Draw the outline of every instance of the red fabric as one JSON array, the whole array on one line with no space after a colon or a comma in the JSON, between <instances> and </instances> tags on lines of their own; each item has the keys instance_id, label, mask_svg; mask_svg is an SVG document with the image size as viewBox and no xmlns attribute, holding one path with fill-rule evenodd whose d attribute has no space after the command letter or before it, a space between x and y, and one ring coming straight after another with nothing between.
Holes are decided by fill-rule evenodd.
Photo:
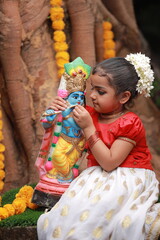
<instances>
[{"instance_id":1,"label":"red fabric","mask_svg":"<svg viewBox=\"0 0 160 240\"><path fill-rule=\"evenodd\" d=\"M88 110L92 117L96 128L99 133L100 137L109 149L110 148L113 142L119 137L126 137L136 142L136 144L128 156L125 160L120 166L121 167L138 168L143 168L153 170L152 166L151 165L151 157L152 157L147 145L146 142L145 130L141 120L140 119L136 114L132 112L128 112L112 123L108 124L99 123L98 120L98 113L92 108L88 106L85 108ZM89 150L88 161L88 167L99 165L90 151Z\"/></svg>"}]
</instances>

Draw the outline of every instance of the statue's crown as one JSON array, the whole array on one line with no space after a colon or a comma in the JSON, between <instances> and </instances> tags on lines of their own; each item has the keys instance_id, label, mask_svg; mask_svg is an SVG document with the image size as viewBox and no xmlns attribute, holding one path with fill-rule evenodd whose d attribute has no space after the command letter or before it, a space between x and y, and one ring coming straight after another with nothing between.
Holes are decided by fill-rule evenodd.
<instances>
[{"instance_id":1,"label":"statue's crown","mask_svg":"<svg viewBox=\"0 0 160 240\"><path fill-rule=\"evenodd\" d=\"M58 95L62 97L66 97L67 96L71 93L77 91L83 91L84 93L86 86L86 81L89 77L91 71L91 67L89 65L85 64L81 57L77 57L75 60L69 63L64 64L65 71L60 81L60 85L58 91Z\"/></svg>"}]
</instances>

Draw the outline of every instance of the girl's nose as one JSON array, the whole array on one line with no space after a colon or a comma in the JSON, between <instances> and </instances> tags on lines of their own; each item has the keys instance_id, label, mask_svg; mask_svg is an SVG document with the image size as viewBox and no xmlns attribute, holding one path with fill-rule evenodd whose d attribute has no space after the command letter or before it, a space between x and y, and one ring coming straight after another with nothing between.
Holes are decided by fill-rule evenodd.
<instances>
[{"instance_id":1,"label":"girl's nose","mask_svg":"<svg viewBox=\"0 0 160 240\"><path fill-rule=\"evenodd\" d=\"M90 95L90 98L95 99L96 99L96 95L93 91Z\"/></svg>"}]
</instances>

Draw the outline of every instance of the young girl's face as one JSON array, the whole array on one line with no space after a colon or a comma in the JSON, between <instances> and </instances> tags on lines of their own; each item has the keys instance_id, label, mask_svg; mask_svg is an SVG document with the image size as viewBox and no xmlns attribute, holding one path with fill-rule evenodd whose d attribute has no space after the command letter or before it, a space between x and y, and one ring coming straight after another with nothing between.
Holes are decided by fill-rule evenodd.
<instances>
[{"instance_id":1,"label":"young girl's face","mask_svg":"<svg viewBox=\"0 0 160 240\"><path fill-rule=\"evenodd\" d=\"M91 92L90 96L93 103L94 108L97 112L102 113L118 113L120 110L121 112L122 105L120 102L120 96L116 96L114 88L110 86L106 77L100 76L97 74L93 74L95 75L91 75Z\"/></svg>"}]
</instances>

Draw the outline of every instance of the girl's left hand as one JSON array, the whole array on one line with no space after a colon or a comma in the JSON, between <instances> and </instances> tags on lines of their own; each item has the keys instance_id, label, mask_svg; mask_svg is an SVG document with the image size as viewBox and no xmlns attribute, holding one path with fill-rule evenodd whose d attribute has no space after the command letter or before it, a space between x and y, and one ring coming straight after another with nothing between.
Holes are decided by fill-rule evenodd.
<instances>
[{"instance_id":1,"label":"girl's left hand","mask_svg":"<svg viewBox=\"0 0 160 240\"><path fill-rule=\"evenodd\" d=\"M79 126L80 127L83 129L85 129L92 126L93 125L93 121L89 113L83 106L79 105L78 105L74 108L73 113L73 117L76 122Z\"/></svg>"}]
</instances>

